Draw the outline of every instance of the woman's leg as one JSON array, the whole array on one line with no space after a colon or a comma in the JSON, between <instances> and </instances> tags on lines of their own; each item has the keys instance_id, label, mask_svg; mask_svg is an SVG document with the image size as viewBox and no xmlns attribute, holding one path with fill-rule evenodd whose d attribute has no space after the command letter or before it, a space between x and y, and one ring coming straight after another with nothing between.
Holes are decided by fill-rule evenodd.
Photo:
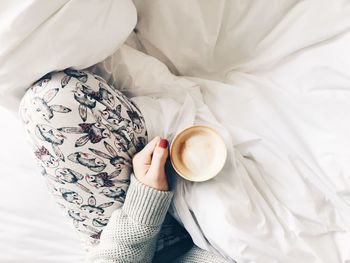
<instances>
[{"instance_id":1,"label":"woman's leg","mask_svg":"<svg viewBox=\"0 0 350 263\"><path fill-rule=\"evenodd\" d=\"M72 222L87 245L95 244L98 240L103 228L107 223L111 213L122 205L128 187L131 170L131 162L133 154L144 146L147 140L147 133L143 117L135 105L119 91L108 85L102 78L84 71L67 70L60 72L52 73L45 76L28 89L21 103L20 112L29 141L33 147L34 155L40 167L51 192Z\"/></svg>"}]
</instances>

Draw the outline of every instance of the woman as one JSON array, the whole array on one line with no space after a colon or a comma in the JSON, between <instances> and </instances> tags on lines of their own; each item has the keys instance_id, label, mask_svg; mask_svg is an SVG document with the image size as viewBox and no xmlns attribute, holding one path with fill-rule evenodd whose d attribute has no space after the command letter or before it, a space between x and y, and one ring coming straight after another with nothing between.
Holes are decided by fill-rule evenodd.
<instances>
[{"instance_id":1,"label":"woman","mask_svg":"<svg viewBox=\"0 0 350 263\"><path fill-rule=\"evenodd\" d=\"M102 234L100 244L88 254L86 262L151 262L154 254L158 234L172 199L173 193L169 190L164 167L168 154L168 145L167 140L157 137L145 146L143 150L136 154L133 159L133 165L134 175L131 179L131 183L122 209L116 210L112 215L108 224ZM173 262L226 262L223 258L194 246L191 250L178 258Z\"/></svg>"},{"instance_id":2,"label":"woman","mask_svg":"<svg viewBox=\"0 0 350 263\"><path fill-rule=\"evenodd\" d=\"M172 193L168 191L168 186L164 170L164 164L167 157L167 141L156 137L145 147L148 138L146 124L142 114L135 103L127 98L115 87L108 85L104 79L88 72L67 69L61 72L55 72L46 75L30 87L21 101L20 112L29 141L32 145L34 154L50 190L73 224L90 252L87 262L150 262L156 249L157 237L172 198ZM221 258L195 247L179 260L183 262L224 262ZM133 168L136 178L130 176ZM133 158L142 148L143 150ZM100 242L102 230L103 234Z\"/></svg>"}]
</instances>

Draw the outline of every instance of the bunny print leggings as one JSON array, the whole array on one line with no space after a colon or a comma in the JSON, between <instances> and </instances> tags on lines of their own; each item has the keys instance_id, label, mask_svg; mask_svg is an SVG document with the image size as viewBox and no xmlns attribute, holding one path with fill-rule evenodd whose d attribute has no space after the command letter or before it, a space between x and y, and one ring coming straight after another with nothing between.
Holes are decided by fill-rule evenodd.
<instances>
[{"instance_id":1,"label":"bunny print leggings","mask_svg":"<svg viewBox=\"0 0 350 263\"><path fill-rule=\"evenodd\" d=\"M135 104L114 87L107 84L105 80L98 76L88 72L67 69L63 71L47 74L28 89L21 102L20 113L29 142L32 146L34 157L38 163L49 190L74 226L82 240L87 247L97 244L103 228L107 224L112 212L122 206L128 188L130 175L132 170L132 158L135 153L143 148L147 141L147 133L143 116ZM168 236L164 240L171 240ZM162 244L159 248L166 245Z\"/></svg>"}]
</instances>

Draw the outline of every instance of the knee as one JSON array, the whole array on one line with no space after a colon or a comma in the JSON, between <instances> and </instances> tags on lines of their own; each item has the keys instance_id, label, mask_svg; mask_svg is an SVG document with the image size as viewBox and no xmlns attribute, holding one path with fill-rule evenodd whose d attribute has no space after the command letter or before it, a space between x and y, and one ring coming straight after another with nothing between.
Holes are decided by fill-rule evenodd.
<instances>
[{"instance_id":1,"label":"knee","mask_svg":"<svg viewBox=\"0 0 350 263\"><path fill-rule=\"evenodd\" d=\"M93 75L85 71L79 71L70 69L66 69L63 71L53 72L47 74L30 86L23 98L21 102L21 113L24 111L37 119L41 119L50 122L54 116L58 116L72 111L72 108L78 105L84 105L79 108L83 112L88 107L93 107L95 102L87 96L81 92L81 89L87 81L89 77L94 79Z\"/></svg>"}]
</instances>

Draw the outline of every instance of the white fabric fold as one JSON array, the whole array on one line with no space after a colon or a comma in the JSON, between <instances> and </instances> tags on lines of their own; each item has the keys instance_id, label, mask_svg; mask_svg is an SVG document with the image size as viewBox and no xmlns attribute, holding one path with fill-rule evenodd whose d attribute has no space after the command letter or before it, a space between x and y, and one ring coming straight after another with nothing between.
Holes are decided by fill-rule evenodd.
<instances>
[{"instance_id":1,"label":"white fabric fold","mask_svg":"<svg viewBox=\"0 0 350 263\"><path fill-rule=\"evenodd\" d=\"M29 85L49 72L70 67L81 69L91 66L103 60L116 51L126 39L136 24L136 10L131 0L106 1L90 0L60 0L56 1L36 0L30 1L23 0L19 1L1 1L0 6L0 104L15 111L18 109L19 101L23 95L25 90Z\"/></svg>"},{"instance_id":2,"label":"white fabric fold","mask_svg":"<svg viewBox=\"0 0 350 263\"><path fill-rule=\"evenodd\" d=\"M284 85L276 85L264 75L273 78L272 71L267 75L240 73L231 74L226 83L195 77L182 78L173 76L161 62L127 46L123 47L107 61L98 65L93 70L111 73L110 81L129 95L140 108L145 117L150 139L157 134L170 139L183 127L193 124L207 124L216 129L223 137L228 149L228 156L225 166L218 176L208 182L194 183L182 179L170 171L175 194L171 212L188 230L197 246L220 254L227 259L242 262L346 262L350 257L347 246L350 235L350 207L347 195L350 185L345 178L348 171L350 141L343 138L350 133L350 125L342 115L342 110L349 112L349 94L343 89L312 91L312 93L300 93L296 90L283 89ZM337 40L333 45L342 45L346 38ZM338 55L350 57L350 53L344 52ZM288 65L283 63L285 75ZM335 116L328 120L323 116ZM307 80L315 78L311 74Z\"/></svg>"}]
</instances>

